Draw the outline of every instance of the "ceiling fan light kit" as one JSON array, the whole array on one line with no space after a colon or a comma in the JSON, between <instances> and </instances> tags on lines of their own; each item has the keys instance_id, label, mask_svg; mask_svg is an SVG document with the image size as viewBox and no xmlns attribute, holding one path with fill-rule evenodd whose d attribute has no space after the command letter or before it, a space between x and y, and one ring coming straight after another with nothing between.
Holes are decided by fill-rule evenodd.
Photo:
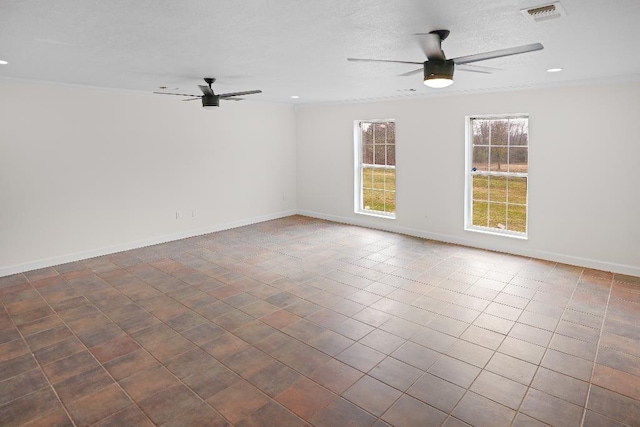
<instances>
[{"instance_id":1,"label":"ceiling fan light kit","mask_svg":"<svg viewBox=\"0 0 640 427\"><path fill-rule=\"evenodd\" d=\"M220 99L239 101L244 99L237 97L244 95L248 95L262 93L262 90L255 90L222 94L215 94L211 86L215 82L215 78L206 77L204 79L208 86L203 85L199 85L200 90L202 91L203 95L194 95L173 93L161 92L154 92L154 94L184 96L190 98L183 101L188 101L201 99L203 108L206 109L214 109L219 107Z\"/></svg>"},{"instance_id":2,"label":"ceiling fan light kit","mask_svg":"<svg viewBox=\"0 0 640 427\"><path fill-rule=\"evenodd\" d=\"M425 62L424 67L424 84L429 87L434 88L443 88L449 86L453 83L453 76L455 65L453 60L439 60L434 60Z\"/></svg>"},{"instance_id":3,"label":"ceiling fan light kit","mask_svg":"<svg viewBox=\"0 0 640 427\"><path fill-rule=\"evenodd\" d=\"M459 65L459 70L489 74L496 69L490 67L476 66L471 63L531 52L544 49L541 43L536 43L488 52L447 59L441 45L450 34L449 30L436 30L428 33L415 34L419 39L420 44L427 60L423 62L399 61L395 60L375 59L347 58L348 61L361 62L380 62L421 65L423 68L404 73L399 76L410 76L423 71L425 85L432 88L443 88L449 86L453 83L454 66Z\"/></svg>"}]
</instances>

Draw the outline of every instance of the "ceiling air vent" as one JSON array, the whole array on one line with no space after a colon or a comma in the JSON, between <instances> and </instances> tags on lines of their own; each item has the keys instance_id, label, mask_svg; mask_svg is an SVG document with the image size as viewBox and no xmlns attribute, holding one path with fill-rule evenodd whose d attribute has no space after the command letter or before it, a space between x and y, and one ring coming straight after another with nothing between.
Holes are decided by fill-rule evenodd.
<instances>
[{"instance_id":1,"label":"ceiling air vent","mask_svg":"<svg viewBox=\"0 0 640 427\"><path fill-rule=\"evenodd\" d=\"M545 5L537 6L532 8L522 9L521 12L529 19L535 22L539 22L561 17L566 15L566 13L559 1Z\"/></svg>"}]
</instances>

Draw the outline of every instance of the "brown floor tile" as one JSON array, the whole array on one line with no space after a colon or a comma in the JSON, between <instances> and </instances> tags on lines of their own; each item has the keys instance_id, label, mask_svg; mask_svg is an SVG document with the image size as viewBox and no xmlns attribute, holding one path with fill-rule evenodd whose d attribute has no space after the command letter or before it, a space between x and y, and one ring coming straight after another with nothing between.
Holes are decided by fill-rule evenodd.
<instances>
[{"instance_id":1,"label":"brown floor tile","mask_svg":"<svg viewBox=\"0 0 640 427\"><path fill-rule=\"evenodd\" d=\"M137 402L147 398L159 391L173 386L178 384L178 380L164 367L159 365L154 367L146 369L121 381L120 384L125 391Z\"/></svg>"},{"instance_id":2,"label":"brown floor tile","mask_svg":"<svg viewBox=\"0 0 640 427\"><path fill-rule=\"evenodd\" d=\"M583 407L585 405L588 388L588 383L541 367L536 374L532 383L531 387Z\"/></svg>"},{"instance_id":3,"label":"brown floor tile","mask_svg":"<svg viewBox=\"0 0 640 427\"><path fill-rule=\"evenodd\" d=\"M485 368L487 370L525 385L529 385L535 374L537 369L536 365L496 352Z\"/></svg>"},{"instance_id":4,"label":"brown floor tile","mask_svg":"<svg viewBox=\"0 0 640 427\"><path fill-rule=\"evenodd\" d=\"M95 393L84 397L72 403L67 406L70 414L77 426L86 426L94 423L122 409L131 404L130 400L122 391L118 386L114 384Z\"/></svg>"},{"instance_id":5,"label":"brown floor tile","mask_svg":"<svg viewBox=\"0 0 640 427\"><path fill-rule=\"evenodd\" d=\"M636 376L605 366L596 363L591 381L595 385L637 400L640 400L640 378Z\"/></svg>"},{"instance_id":6,"label":"brown floor tile","mask_svg":"<svg viewBox=\"0 0 640 427\"><path fill-rule=\"evenodd\" d=\"M157 361L142 348L112 360L104 364L105 369L117 380L120 380L151 367L157 364Z\"/></svg>"},{"instance_id":7,"label":"brown floor tile","mask_svg":"<svg viewBox=\"0 0 640 427\"><path fill-rule=\"evenodd\" d=\"M452 413L456 417L477 427L492 427L509 426L515 416L515 411L472 392L468 392L461 400Z\"/></svg>"},{"instance_id":8,"label":"brown floor tile","mask_svg":"<svg viewBox=\"0 0 640 427\"><path fill-rule=\"evenodd\" d=\"M429 368L428 372L434 375L458 385L464 388L468 388L476 378L480 372L480 369L474 366L445 355L442 355L434 365Z\"/></svg>"},{"instance_id":9,"label":"brown floor tile","mask_svg":"<svg viewBox=\"0 0 640 427\"><path fill-rule=\"evenodd\" d=\"M462 340L458 340L444 352L446 354L457 359L478 367L483 368L491 358L494 352L493 351L475 344Z\"/></svg>"},{"instance_id":10,"label":"brown floor tile","mask_svg":"<svg viewBox=\"0 0 640 427\"><path fill-rule=\"evenodd\" d=\"M372 348L385 354L390 354L402 345L405 341L405 339L387 332L377 329L375 329L359 341L362 344Z\"/></svg>"},{"instance_id":11,"label":"brown floor tile","mask_svg":"<svg viewBox=\"0 0 640 427\"><path fill-rule=\"evenodd\" d=\"M204 317L192 312L188 311L175 317L168 319L165 323L177 331L180 332L193 328L206 322L209 322Z\"/></svg>"},{"instance_id":12,"label":"brown floor tile","mask_svg":"<svg viewBox=\"0 0 640 427\"><path fill-rule=\"evenodd\" d=\"M23 373L30 370L38 367L37 363L33 356L27 353L17 357L11 359L0 361L0 381L2 381Z\"/></svg>"},{"instance_id":13,"label":"brown floor tile","mask_svg":"<svg viewBox=\"0 0 640 427\"><path fill-rule=\"evenodd\" d=\"M546 347L549 343L553 334L549 331L531 326L521 323L516 323L509 333L509 337L515 338L536 345Z\"/></svg>"},{"instance_id":14,"label":"brown floor tile","mask_svg":"<svg viewBox=\"0 0 640 427\"><path fill-rule=\"evenodd\" d=\"M137 350L141 347L134 341L134 340L127 335L122 335L105 342L104 343L89 349L99 362L103 364Z\"/></svg>"},{"instance_id":15,"label":"brown floor tile","mask_svg":"<svg viewBox=\"0 0 640 427\"><path fill-rule=\"evenodd\" d=\"M236 423L248 416L269 402L270 398L248 382L241 380L206 400L212 406L226 418L233 423Z\"/></svg>"},{"instance_id":16,"label":"brown floor tile","mask_svg":"<svg viewBox=\"0 0 640 427\"><path fill-rule=\"evenodd\" d=\"M52 315L50 316L44 317L22 325L19 328L20 332L26 337L30 335L38 333L53 328L57 326L62 325L62 321L60 317L56 315Z\"/></svg>"},{"instance_id":17,"label":"brown floor tile","mask_svg":"<svg viewBox=\"0 0 640 427\"><path fill-rule=\"evenodd\" d=\"M505 338L505 335L500 334L496 332L481 328L474 325L472 325L459 337L462 339L481 346L488 348L492 350L497 350L497 349Z\"/></svg>"},{"instance_id":18,"label":"brown floor tile","mask_svg":"<svg viewBox=\"0 0 640 427\"><path fill-rule=\"evenodd\" d=\"M512 427L545 427L549 425L522 413L518 413L515 418L513 422Z\"/></svg>"},{"instance_id":19,"label":"brown floor tile","mask_svg":"<svg viewBox=\"0 0 640 427\"><path fill-rule=\"evenodd\" d=\"M229 425L227 421L218 413L208 405L202 402L200 402L186 412L184 412L166 423L162 424L163 427L179 427L190 426L225 427Z\"/></svg>"},{"instance_id":20,"label":"brown floor tile","mask_svg":"<svg viewBox=\"0 0 640 427\"><path fill-rule=\"evenodd\" d=\"M465 393L465 389L454 384L427 373L422 376L406 393L417 399L422 401L440 410L448 413L453 409Z\"/></svg>"},{"instance_id":21,"label":"brown floor tile","mask_svg":"<svg viewBox=\"0 0 640 427\"><path fill-rule=\"evenodd\" d=\"M294 337L303 342L307 343L311 340L319 335L325 331L325 329L305 319L301 319L283 328L282 327L282 331L289 335Z\"/></svg>"},{"instance_id":22,"label":"brown floor tile","mask_svg":"<svg viewBox=\"0 0 640 427\"><path fill-rule=\"evenodd\" d=\"M211 397L232 385L241 380L239 376L221 364L220 364L215 367L206 371L189 376L183 379L183 382L188 385L191 389L203 399L205 400Z\"/></svg>"},{"instance_id":23,"label":"brown floor tile","mask_svg":"<svg viewBox=\"0 0 640 427\"><path fill-rule=\"evenodd\" d=\"M358 427L360 426L365 427L371 426L376 420L376 418L354 405L344 399L338 398L317 413L311 420L312 424L319 427L347 426Z\"/></svg>"},{"instance_id":24,"label":"brown floor tile","mask_svg":"<svg viewBox=\"0 0 640 427\"><path fill-rule=\"evenodd\" d=\"M482 328L490 330L497 333L505 335L509 333L515 322L510 320L491 315L489 314L483 313L472 323L475 325Z\"/></svg>"},{"instance_id":25,"label":"brown floor tile","mask_svg":"<svg viewBox=\"0 0 640 427\"><path fill-rule=\"evenodd\" d=\"M44 372L52 383L55 384L67 378L77 375L90 369L98 368L99 364L90 352L86 351L82 351L56 361L43 367Z\"/></svg>"},{"instance_id":26,"label":"brown floor tile","mask_svg":"<svg viewBox=\"0 0 640 427\"><path fill-rule=\"evenodd\" d=\"M41 365L45 365L52 362L76 353L82 351L86 350L86 347L75 337L57 343L53 345L36 350L33 354Z\"/></svg>"},{"instance_id":27,"label":"brown floor tile","mask_svg":"<svg viewBox=\"0 0 640 427\"><path fill-rule=\"evenodd\" d=\"M520 411L527 415L554 426L576 426L580 425L583 412L582 408L573 404L557 398L548 394L534 389L530 389L522 404Z\"/></svg>"},{"instance_id":28,"label":"brown floor tile","mask_svg":"<svg viewBox=\"0 0 640 427\"><path fill-rule=\"evenodd\" d=\"M326 330L308 342L309 345L331 356L335 356L343 351L354 343L354 341L330 330Z\"/></svg>"},{"instance_id":29,"label":"brown floor tile","mask_svg":"<svg viewBox=\"0 0 640 427\"><path fill-rule=\"evenodd\" d=\"M330 357L306 344L302 344L296 347L295 351L291 352L286 352L276 357L279 360L297 371L307 376L317 369L320 366L330 360Z\"/></svg>"},{"instance_id":30,"label":"brown floor tile","mask_svg":"<svg viewBox=\"0 0 640 427\"><path fill-rule=\"evenodd\" d=\"M300 378L287 389L275 398L277 401L302 418L308 420L320 410L333 401L337 396L326 389L305 378Z\"/></svg>"},{"instance_id":31,"label":"brown floor tile","mask_svg":"<svg viewBox=\"0 0 640 427\"><path fill-rule=\"evenodd\" d=\"M146 348L149 352L153 356L161 362L165 363L181 354L185 353L197 347L194 344L179 335L177 335L162 341L157 341L146 346Z\"/></svg>"},{"instance_id":32,"label":"brown floor tile","mask_svg":"<svg viewBox=\"0 0 640 427\"><path fill-rule=\"evenodd\" d=\"M583 427L624 427L623 424L611 419L592 411L587 410L585 414L584 420Z\"/></svg>"},{"instance_id":33,"label":"brown floor tile","mask_svg":"<svg viewBox=\"0 0 640 427\"><path fill-rule=\"evenodd\" d=\"M397 359L424 371L428 370L436 361L441 355L434 351L412 342L407 342L390 355Z\"/></svg>"},{"instance_id":34,"label":"brown floor tile","mask_svg":"<svg viewBox=\"0 0 640 427\"><path fill-rule=\"evenodd\" d=\"M156 324L131 334L132 338L134 338L141 346L147 347L154 343L168 339L177 336L177 333L165 324Z\"/></svg>"},{"instance_id":35,"label":"brown floor tile","mask_svg":"<svg viewBox=\"0 0 640 427\"><path fill-rule=\"evenodd\" d=\"M267 365L277 363L273 358L254 347L250 347L223 360L223 363L229 368L244 378L249 378L267 366Z\"/></svg>"},{"instance_id":36,"label":"brown floor tile","mask_svg":"<svg viewBox=\"0 0 640 427\"><path fill-rule=\"evenodd\" d=\"M434 408L404 394L390 409L386 411L382 417L388 423L396 427L400 427L423 426L423 427L440 426L446 418L446 414Z\"/></svg>"},{"instance_id":37,"label":"brown floor tile","mask_svg":"<svg viewBox=\"0 0 640 427\"><path fill-rule=\"evenodd\" d=\"M276 330L272 327L264 323L259 320L255 320L233 331L233 334L245 341L251 344L254 344L259 341L273 334ZM213 335L209 340L210 340L217 336ZM204 339L204 335L202 338ZM185 334L182 335L186 336Z\"/></svg>"},{"instance_id":38,"label":"brown floor tile","mask_svg":"<svg viewBox=\"0 0 640 427\"><path fill-rule=\"evenodd\" d=\"M49 387L45 387L35 392L12 401L0 407L0 425L5 426L17 426L41 417L51 412L61 409L62 407L53 390Z\"/></svg>"},{"instance_id":39,"label":"brown floor tile","mask_svg":"<svg viewBox=\"0 0 640 427\"><path fill-rule=\"evenodd\" d=\"M339 395L356 382L359 378L363 377L363 373L335 359L331 359L316 370L309 377L321 385Z\"/></svg>"},{"instance_id":40,"label":"brown floor tile","mask_svg":"<svg viewBox=\"0 0 640 427\"><path fill-rule=\"evenodd\" d=\"M422 371L412 366L391 357L387 357L367 374L401 391L405 391L422 375Z\"/></svg>"},{"instance_id":41,"label":"brown floor tile","mask_svg":"<svg viewBox=\"0 0 640 427\"><path fill-rule=\"evenodd\" d=\"M29 348L20 337L19 338L14 340L0 345L0 362L3 361L9 360L24 354L29 353Z\"/></svg>"},{"instance_id":42,"label":"brown floor tile","mask_svg":"<svg viewBox=\"0 0 640 427\"><path fill-rule=\"evenodd\" d=\"M98 366L67 378L59 382L54 385L59 398L66 404L68 404L87 395L98 391L114 383L113 379L109 375L101 366Z\"/></svg>"},{"instance_id":43,"label":"brown floor tile","mask_svg":"<svg viewBox=\"0 0 640 427\"><path fill-rule=\"evenodd\" d=\"M151 427L154 425L136 404L126 406L125 408L105 418L96 424L94 425L97 427L111 427L132 426Z\"/></svg>"},{"instance_id":44,"label":"brown floor tile","mask_svg":"<svg viewBox=\"0 0 640 427\"><path fill-rule=\"evenodd\" d=\"M365 373L369 371L386 357L383 353L377 351L358 343L356 343L335 357L339 360Z\"/></svg>"},{"instance_id":45,"label":"brown floor tile","mask_svg":"<svg viewBox=\"0 0 640 427\"><path fill-rule=\"evenodd\" d=\"M514 381L487 371L482 371L469 390L492 400L517 411L527 391L527 387Z\"/></svg>"},{"instance_id":46,"label":"brown floor tile","mask_svg":"<svg viewBox=\"0 0 640 427\"><path fill-rule=\"evenodd\" d=\"M356 341L361 339L374 330L375 329L371 326L353 319L347 319L337 324L331 328L333 331L338 333L348 338Z\"/></svg>"},{"instance_id":47,"label":"brown floor tile","mask_svg":"<svg viewBox=\"0 0 640 427\"><path fill-rule=\"evenodd\" d=\"M139 401L138 404L148 417L156 424L162 424L174 418L183 413L192 411L200 405L202 401L190 390L182 384L178 384L167 388L162 388L154 394Z\"/></svg>"},{"instance_id":48,"label":"brown floor tile","mask_svg":"<svg viewBox=\"0 0 640 427\"><path fill-rule=\"evenodd\" d=\"M544 356L546 348L507 336L501 345L498 349L498 352L535 364L539 364Z\"/></svg>"},{"instance_id":49,"label":"brown floor tile","mask_svg":"<svg viewBox=\"0 0 640 427\"><path fill-rule=\"evenodd\" d=\"M401 392L369 376L364 376L346 391L341 395L345 398L371 413L379 417L403 394Z\"/></svg>"},{"instance_id":50,"label":"brown floor tile","mask_svg":"<svg viewBox=\"0 0 640 427\"><path fill-rule=\"evenodd\" d=\"M548 349L542 361L541 366L573 377L585 381L589 381L593 367L593 362L588 361L577 357L554 350Z\"/></svg>"},{"instance_id":51,"label":"brown floor tile","mask_svg":"<svg viewBox=\"0 0 640 427\"><path fill-rule=\"evenodd\" d=\"M588 399L587 408L607 417L626 424L631 425L637 424L637 420L640 420L640 403L638 401L594 385L591 388Z\"/></svg>"},{"instance_id":52,"label":"brown floor tile","mask_svg":"<svg viewBox=\"0 0 640 427\"><path fill-rule=\"evenodd\" d=\"M374 327L379 327L391 318L392 316L388 314L378 310L372 308L368 307L353 316L354 319L367 324Z\"/></svg>"},{"instance_id":53,"label":"brown floor tile","mask_svg":"<svg viewBox=\"0 0 640 427\"><path fill-rule=\"evenodd\" d=\"M53 412L49 413L23 425L26 427L53 427L51 426L60 427L73 427L74 425L64 409L61 408Z\"/></svg>"},{"instance_id":54,"label":"brown floor tile","mask_svg":"<svg viewBox=\"0 0 640 427\"><path fill-rule=\"evenodd\" d=\"M307 425L305 422L289 411L275 402L271 401L254 412L249 416L237 423L237 427L303 427Z\"/></svg>"},{"instance_id":55,"label":"brown floor tile","mask_svg":"<svg viewBox=\"0 0 640 427\"><path fill-rule=\"evenodd\" d=\"M38 390L48 386L48 383L45 377L39 369L34 369L0 382L0 405L2 405Z\"/></svg>"},{"instance_id":56,"label":"brown floor tile","mask_svg":"<svg viewBox=\"0 0 640 427\"><path fill-rule=\"evenodd\" d=\"M248 378L248 381L268 395L274 397L288 388L295 382L302 377L299 373L279 362L275 362L264 366L258 371Z\"/></svg>"}]
</instances>

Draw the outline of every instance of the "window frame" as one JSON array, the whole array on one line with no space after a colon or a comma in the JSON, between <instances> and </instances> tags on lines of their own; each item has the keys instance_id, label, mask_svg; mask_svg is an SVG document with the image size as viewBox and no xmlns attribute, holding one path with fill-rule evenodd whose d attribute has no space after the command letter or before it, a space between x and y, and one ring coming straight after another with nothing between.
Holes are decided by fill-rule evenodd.
<instances>
[{"instance_id":1,"label":"window frame","mask_svg":"<svg viewBox=\"0 0 640 427\"><path fill-rule=\"evenodd\" d=\"M474 115L465 117L465 178L464 201L464 230L474 232L499 236L504 236L517 239L527 240L529 233L529 160L531 139L529 130L527 132L527 173L505 172L491 172L491 171L476 173L472 172L473 158L473 145L472 122L474 119L489 120L493 119L498 120L523 118L527 119L527 127L529 128L530 120L530 115L527 113L504 113L500 114ZM473 177L477 175L484 176L501 176L522 178L526 178L525 221L525 232L521 232L485 226L480 226L472 224L473 218Z\"/></svg>"},{"instance_id":2,"label":"window frame","mask_svg":"<svg viewBox=\"0 0 640 427\"><path fill-rule=\"evenodd\" d=\"M365 167L388 170L392 169L396 172L396 165L377 165L366 164L362 162L363 156L363 144L361 126L364 123L394 123L396 126L396 119L368 119L364 120L355 120L354 123L354 213L364 215L390 219L395 219L397 210L397 174L395 174L396 180L396 190L394 190L394 200L396 204L395 212L391 213L382 211L372 210L364 210L363 203L362 170L364 165ZM397 164L397 151L395 156ZM396 130L396 137L397 135L397 127ZM397 149L397 139L396 144Z\"/></svg>"}]
</instances>

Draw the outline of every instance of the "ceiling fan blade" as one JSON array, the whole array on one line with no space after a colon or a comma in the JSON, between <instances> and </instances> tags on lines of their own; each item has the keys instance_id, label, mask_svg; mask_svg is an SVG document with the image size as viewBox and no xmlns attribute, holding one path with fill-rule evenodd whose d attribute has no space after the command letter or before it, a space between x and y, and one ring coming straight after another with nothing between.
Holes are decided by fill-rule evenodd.
<instances>
[{"instance_id":1,"label":"ceiling fan blade","mask_svg":"<svg viewBox=\"0 0 640 427\"><path fill-rule=\"evenodd\" d=\"M199 89L200 88L204 95L208 95L209 96L214 95L214 93L211 87L203 85L198 85Z\"/></svg>"},{"instance_id":2,"label":"ceiling fan blade","mask_svg":"<svg viewBox=\"0 0 640 427\"><path fill-rule=\"evenodd\" d=\"M228 97L226 98L221 98L222 100L229 101L240 101L246 99L244 98Z\"/></svg>"},{"instance_id":3,"label":"ceiling fan blade","mask_svg":"<svg viewBox=\"0 0 640 427\"><path fill-rule=\"evenodd\" d=\"M424 68L420 68L412 71L401 74L398 76L410 76L418 73L423 72Z\"/></svg>"},{"instance_id":4,"label":"ceiling fan blade","mask_svg":"<svg viewBox=\"0 0 640 427\"><path fill-rule=\"evenodd\" d=\"M520 54L544 49L541 43L535 43L527 45L504 49L478 54L471 55L455 58L453 60L456 65L482 61L497 58Z\"/></svg>"},{"instance_id":5,"label":"ceiling fan blade","mask_svg":"<svg viewBox=\"0 0 640 427\"><path fill-rule=\"evenodd\" d=\"M181 100L184 101L200 100L201 100L201 97L197 97L193 98Z\"/></svg>"},{"instance_id":6,"label":"ceiling fan blade","mask_svg":"<svg viewBox=\"0 0 640 427\"><path fill-rule=\"evenodd\" d=\"M419 33L415 35L418 36L418 41L426 57L431 60L435 59L439 59L443 60L446 59L441 47L441 39L439 35L435 33Z\"/></svg>"},{"instance_id":7,"label":"ceiling fan blade","mask_svg":"<svg viewBox=\"0 0 640 427\"><path fill-rule=\"evenodd\" d=\"M193 97L197 97L197 99L200 99L200 95L182 94L175 93L159 92L153 92L154 94L171 95L182 96Z\"/></svg>"},{"instance_id":8,"label":"ceiling fan blade","mask_svg":"<svg viewBox=\"0 0 640 427\"><path fill-rule=\"evenodd\" d=\"M391 60L371 59L349 58L347 58L347 61L356 62L377 62L396 63L411 64L420 65L424 63L422 62L417 62L401 61Z\"/></svg>"},{"instance_id":9,"label":"ceiling fan blade","mask_svg":"<svg viewBox=\"0 0 640 427\"><path fill-rule=\"evenodd\" d=\"M222 99L237 96L247 95L254 94L262 93L262 91L260 90L254 90L250 91L237 92L231 93L221 94L218 96Z\"/></svg>"},{"instance_id":10,"label":"ceiling fan blade","mask_svg":"<svg viewBox=\"0 0 640 427\"><path fill-rule=\"evenodd\" d=\"M456 64L455 68L456 70L473 72L489 74L493 73L495 71L501 71L501 69L491 67L487 67L469 64Z\"/></svg>"}]
</instances>

